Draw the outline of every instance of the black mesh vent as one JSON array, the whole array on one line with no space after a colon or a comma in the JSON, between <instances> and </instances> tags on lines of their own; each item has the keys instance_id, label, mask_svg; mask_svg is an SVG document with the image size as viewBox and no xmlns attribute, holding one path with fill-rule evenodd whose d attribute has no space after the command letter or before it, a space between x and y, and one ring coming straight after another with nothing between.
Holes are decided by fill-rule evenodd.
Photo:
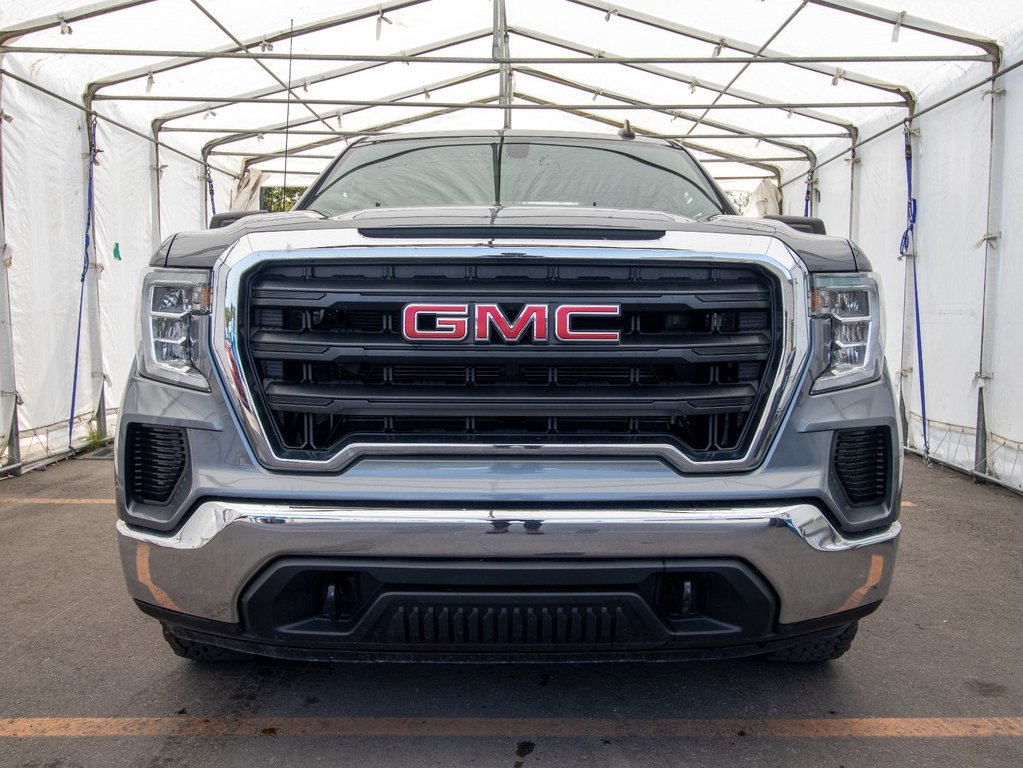
<instances>
[{"instance_id":1,"label":"black mesh vent","mask_svg":"<svg viewBox=\"0 0 1023 768\"><path fill-rule=\"evenodd\" d=\"M875 505L882 503L887 495L890 459L890 434L887 426L873 428L842 430L837 433L833 459L835 472L850 502L857 506Z\"/></svg>"},{"instance_id":2,"label":"black mesh vent","mask_svg":"<svg viewBox=\"0 0 1023 768\"><path fill-rule=\"evenodd\" d=\"M544 442L596 441L673 443L697 460L735 459L748 448L778 364L781 330L777 280L756 266L689 263L615 263L585 265L548 259L466 261L409 259L386 261L297 263L293 260L270 261L249 275L241 299L239 339L244 370L276 454L293 459L324 459L348 443L377 441ZM557 305L576 302L618 305L621 314L613 319L581 318L579 329L619 332L620 342L609 344L564 344L553 338L537 343L529 335L517 342L411 342L402 336L402 307L413 302L496 303L512 318L527 304Z\"/></svg>"},{"instance_id":3,"label":"black mesh vent","mask_svg":"<svg viewBox=\"0 0 1023 768\"><path fill-rule=\"evenodd\" d=\"M166 504L173 493L184 471L186 463L186 445L184 429L133 424L128 427L126 458L127 486L136 501L153 504Z\"/></svg>"}]
</instances>

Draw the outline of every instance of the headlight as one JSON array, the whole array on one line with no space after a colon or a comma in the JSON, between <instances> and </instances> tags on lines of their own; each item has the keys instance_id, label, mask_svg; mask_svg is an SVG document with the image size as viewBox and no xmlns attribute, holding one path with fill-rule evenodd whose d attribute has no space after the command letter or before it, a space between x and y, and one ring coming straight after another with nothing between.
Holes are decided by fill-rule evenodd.
<instances>
[{"instance_id":1,"label":"headlight","mask_svg":"<svg viewBox=\"0 0 1023 768\"><path fill-rule=\"evenodd\" d=\"M208 390L209 367L206 346L203 341L208 334L208 323L211 303L210 273L205 271L154 269L145 274L140 316L141 320L141 343L138 358L138 367L143 376L197 389Z\"/></svg>"},{"instance_id":2,"label":"headlight","mask_svg":"<svg viewBox=\"0 0 1023 768\"><path fill-rule=\"evenodd\" d=\"M811 391L815 393L853 386L880 378L882 357L881 350L882 329L879 291L876 275L866 273L845 275L814 275L811 296L811 314L815 317L829 319L831 328L830 348L827 367L814 383Z\"/></svg>"}]
</instances>

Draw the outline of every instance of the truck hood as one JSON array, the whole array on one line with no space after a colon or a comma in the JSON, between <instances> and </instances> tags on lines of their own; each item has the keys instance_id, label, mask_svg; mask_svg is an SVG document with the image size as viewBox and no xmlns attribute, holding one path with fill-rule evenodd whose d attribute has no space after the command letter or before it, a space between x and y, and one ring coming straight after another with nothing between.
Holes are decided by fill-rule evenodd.
<instances>
[{"instance_id":1,"label":"truck hood","mask_svg":"<svg viewBox=\"0 0 1023 768\"><path fill-rule=\"evenodd\" d=\"M179 233L166 239L152 259L151 265L179 268L211 268L224 251L245 235L263 232L332 229L356 229L366 238L384 240L391 238L455 241L464 240L475 245L497 239L594 240L636 241L636 247L656 247L666 231L756 235L777 238L796 253L811 272L865 271L871 268L861 251L847 239L802 233L778 221L723 215L699 222L658 212L590 208L530 207L483 207L372 209L329 218L312 211L252 215L221 229Z\"/></svg>"}]
</instances>

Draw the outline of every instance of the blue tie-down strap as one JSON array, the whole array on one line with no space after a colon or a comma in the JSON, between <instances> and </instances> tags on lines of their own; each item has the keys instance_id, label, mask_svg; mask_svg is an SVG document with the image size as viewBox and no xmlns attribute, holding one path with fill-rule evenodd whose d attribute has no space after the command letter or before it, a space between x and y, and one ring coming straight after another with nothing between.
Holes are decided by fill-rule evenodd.
<instances>
[{"instance_id":1,"label":"blue tie-down strap","mask_svg":"<svg viewBox=\"0 0 1023 768\"><path fill-rule=\"evenodd\" d=\"M900 253L903 257L913 254L913 291L917 357L918 381L919 379L923 446L923 453L925 460L929 460L929 443L924 370L924 360L921 321L921 315L918 280L918 265L915 252L915 226L917 218L917 200L913 195L912 172L913 156L911 138L913 133L907 123L904 133L904 142L907 189L907 205L906 209L907 225L900 242Z\"/></svg>"},{"instance_id":2,"label":"blue tie-down strap","mask_svg":"<svg viewBox=\"0 0 1023 768\"><path fill-rule=\"evenodd\" d=\"M902 235L900 246L900 254L904 256L908 255L912 249L917 211L917 202L915 198L910 198L907 203L907 226Z\"/></svg>"},{"instance_id":3,"label":"blue tie-down strap","mask_svg":"<svg viewBox=\"0 0 1023 768\"><path fill-rule=\"evenodd\" d=\"M70 408L68 430L68 448L72 448L72 441L75 418L77 387L80 359L81 336L84 302L84 290L89 268L89 254L91 243L91 235L94 199L94 171L96 155L96 130L97 120L90 115L86 119L90 121L89 136L89 149L86 200L86 211L83 258L80 280L80 296L78 313Z\"/></svg>"},{"instance_id":4,"label":"blue tie-down strap","mask_svg":"<svg viewBox=\"0 0 1023 768\"><path fill-rule=\"evenodd\" d=\"M206 181L210 203L211 215L216 215L215 197L214 190L214 184L211 171L208 165L205 170Z\"/></svg>"}]
</instances>

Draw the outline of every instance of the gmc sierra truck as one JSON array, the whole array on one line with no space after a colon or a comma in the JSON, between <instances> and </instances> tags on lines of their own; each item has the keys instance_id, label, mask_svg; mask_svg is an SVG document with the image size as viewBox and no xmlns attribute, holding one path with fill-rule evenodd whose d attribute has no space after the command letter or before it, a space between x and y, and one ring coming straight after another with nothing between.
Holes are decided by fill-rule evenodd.
<instances>
[{"instance_id":1,"label":"gmc sierra truck","mask_svg":"<svg viewBox=\"0 0 1023 768\"><path fill-rule=\"evenodd\" d=\"M832 660L850 648L859 620L876 609L889 590L899 534L900 420L883 355L879 285L864 254L849 240L798 230L816 223L743 219L686 148L669 141L610 135L493 131L367 137L348 146L288 213L248 216L224 227L169 237L157 251L141 288L141 343L120 410L116 467L119 545L129 592L140 609L159 621L171 649L185 658L215 660L263 656L320 660L483 661L662 659L757 655L792 661Z\"/></svg>"}]
</instances>

